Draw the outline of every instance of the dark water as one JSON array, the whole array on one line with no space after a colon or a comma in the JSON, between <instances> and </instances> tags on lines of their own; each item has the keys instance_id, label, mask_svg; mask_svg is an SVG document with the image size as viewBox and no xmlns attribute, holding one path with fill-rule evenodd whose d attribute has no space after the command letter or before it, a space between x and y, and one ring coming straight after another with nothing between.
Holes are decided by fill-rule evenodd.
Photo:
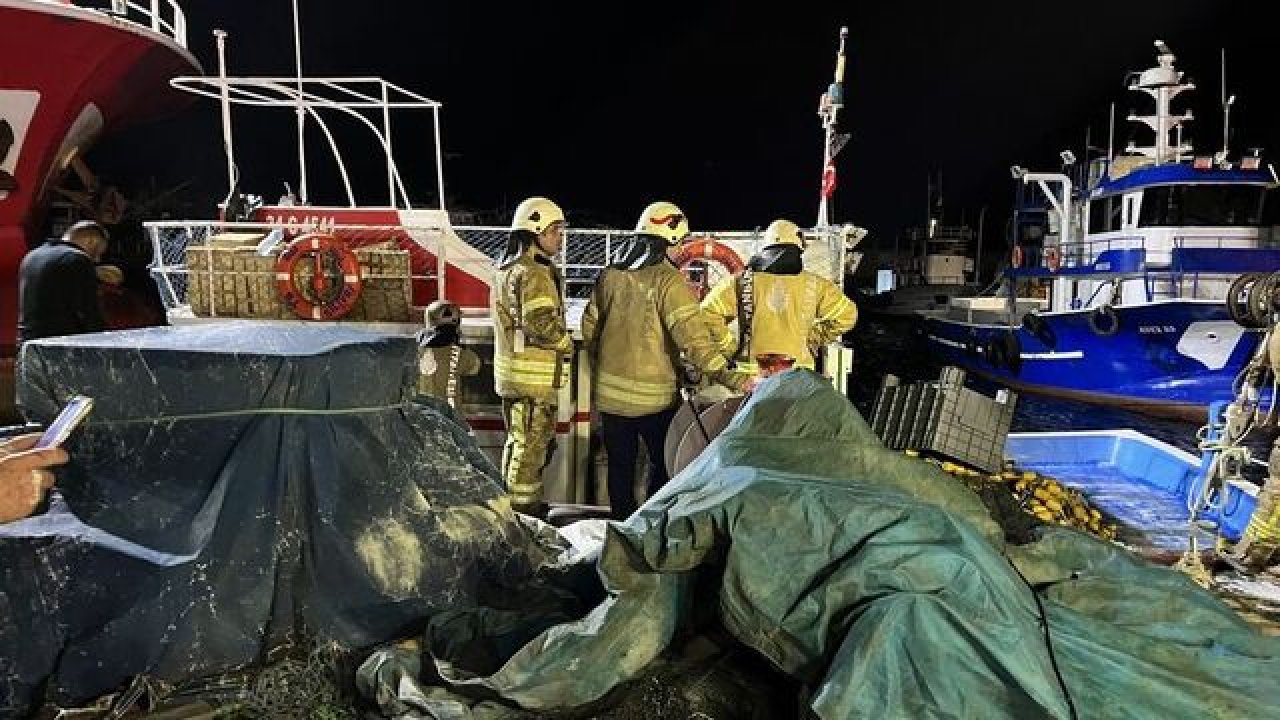
<instances>
[{"instance_id":1,"label":"dark water","mask_svg":"<svg viewBox=\"0 0 1280 720\"><path fill-rule=\"evenodd\" d=\"M872 316L866 313L859 320L858 326L848 338L855 351L855 376L851 385L850 396L864 416L868 416L883 377L887 372L909 381L936 379L942 366L932 355L923 335L921 322L912 318ZM1011 432L1021 432L1131 428L1198 456L1196 433L1203 422L1194 423L1155 418L1119 409L1096 406L1022 393L1018 399ZM1259 437L1248 444L1255 457L1265 458L1269 445L1267 438ZM995 386L975 378L971 383L975 389L991 395Z\"/></svg>"}]
</instances>

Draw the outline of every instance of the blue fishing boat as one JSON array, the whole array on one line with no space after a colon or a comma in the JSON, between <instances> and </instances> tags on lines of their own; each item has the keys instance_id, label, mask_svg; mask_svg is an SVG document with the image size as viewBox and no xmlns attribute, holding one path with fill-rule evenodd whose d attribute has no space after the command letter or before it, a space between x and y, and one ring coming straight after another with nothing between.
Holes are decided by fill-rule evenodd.
<instances>
[{"instance_id":1,"label":"blue fishing boat","mask_svg":"<svg viewBox=\"0 0 1280 720\"><path fill-rule=\"evenodd\" d=\"M1250 309L1244 301L1250 285L1280 267L1280 252L1268 195L1278 184L1276 175L1257 150L1232 158L1225 141L1221 151L1199 156L1181 134L1192 113L1172 114L1172 99L1194 88L1174 66L1176 56L1159 40L1157 66L1129 75L1128 88L1154 98L1154 114L1127 118L1154 132L1154 143L1096 159L1077 171L1074 155L1064 151L1062 171L1040 173L1011 168L1019 189L1011 261L997 296L952 299L945 309L924 312L927 340L942 360L1020 390L1189 419L1201 419L1211 401L1231 398L1233 383L1259 343L1266 309ZM1228 112L1234 97L1222 104Z\"/></svg>"}]
</instances>

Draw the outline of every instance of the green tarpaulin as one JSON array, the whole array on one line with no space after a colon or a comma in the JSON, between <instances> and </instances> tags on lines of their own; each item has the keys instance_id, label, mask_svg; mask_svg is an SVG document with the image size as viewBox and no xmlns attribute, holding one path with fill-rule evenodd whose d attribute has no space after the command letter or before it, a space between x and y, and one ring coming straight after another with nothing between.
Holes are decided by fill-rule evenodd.
<instances>
[{"instance_id":1,"label":"green tarpaulin","mask_svg":"<svg viewBox=\"0 0 1280 720\"><path fill-rule=\"evenodd\" d=\"M1260 636L1220 602L1182 576L1082 534L1055 528L1030 545L1006 546L1000 529L971 490L925 462L885 450L847 400L814 373L796 370L764 382L714 444L626 523L609 525L600 552L577 561L596 564L605 599L587 612L566 619L566 594L542 592L434 617L425 636L422 664L435 669L424 684L414 652L389 651L372 656L361 671L361 686L390 716L434 718L516 717L515 707L542 713L603 706L678 640L716 624L804 687L809 710L818 718L1070 718L1069 698L1080 718L1260 718L1280 716L1280 641ZM542 575L550 586L573 576L571 567L558 567ZM1040 604L1014 566L1038 589Z\"/></svg>"}]
</instances>

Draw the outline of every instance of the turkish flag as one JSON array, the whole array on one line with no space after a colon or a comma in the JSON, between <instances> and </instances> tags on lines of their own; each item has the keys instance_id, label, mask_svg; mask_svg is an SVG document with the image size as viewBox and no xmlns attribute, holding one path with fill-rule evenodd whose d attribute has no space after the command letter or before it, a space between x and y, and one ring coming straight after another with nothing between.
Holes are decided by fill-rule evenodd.
<instances>
[{"instance_id":1,"label":"turkish flag","mask_svg":"<svg viewBox=\"0 0 1280 720\"><path fill-rule=\"evenodd\" d=\"M836 185L836 169L833 165L828 164L823 172L822 178L821 193L824 198L830 199L834 192Z\"/></svg>"}]
</instances>

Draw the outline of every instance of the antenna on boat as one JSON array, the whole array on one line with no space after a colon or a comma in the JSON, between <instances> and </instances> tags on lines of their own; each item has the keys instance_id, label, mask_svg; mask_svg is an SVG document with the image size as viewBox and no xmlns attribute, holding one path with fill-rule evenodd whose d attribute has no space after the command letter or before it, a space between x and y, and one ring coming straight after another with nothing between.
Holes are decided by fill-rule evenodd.
<instances>
[{"instance_id":1,"label":"antenna on boat","mask_svg":"<svg viewBox=\"0 0 1280 720\"><path fill-rule=\"evenodd\" d=\"M297 88L296 108L299 164L299 200L302 205L308 204L308 197L304 134L305 126L305 117L302 66L301 43L299 24L299 13L297 0L293 0L292 4Z\"/></svg>"},{"instance_id":2,"label":"antenna on boat","mask_svg":"<svg viewBox=\"0 0 1280 720\"><path fill-rule=\"evenodd\" d=\"M825 130L823 152L823 159L817 227L823 228L830 227L831 202L836 182L836 172L833 160L849 139L849 134L836 134L836 127L839 110L843 108L843 84L846 61L846 44L848 36L848 28L842 25L839 35L839 46L836 61L834 80L820 99L819 115Z\"/></svg>"},{"instance_id":3,"label":"antenna on boat","mask_svg":"<svg viewBox=\"0 0 1280 720\"><path fill-rule=\"evenodd\" d=\"M1229 151L1229 124L1230 110L1236 99L1236 95L1227 96L1225 66L1225 48L1221 48L1220 101L1224 117L1223 124L1223 147L1217 159L1217 164L1222 165L1226 164Z\"/></svg>"},{"instance_id":4,"label":"antenna on boat","mask_svg":"<svg viewBox=\"0 0 1280 720\"><path fill-rule=\"evenodd\" d=\"M1115 126L1115 104L1113 101L1110 105L1109 132L1107 154L1108 167L1114 160L1114 148Z\"/></svg>"}]
</instances>

